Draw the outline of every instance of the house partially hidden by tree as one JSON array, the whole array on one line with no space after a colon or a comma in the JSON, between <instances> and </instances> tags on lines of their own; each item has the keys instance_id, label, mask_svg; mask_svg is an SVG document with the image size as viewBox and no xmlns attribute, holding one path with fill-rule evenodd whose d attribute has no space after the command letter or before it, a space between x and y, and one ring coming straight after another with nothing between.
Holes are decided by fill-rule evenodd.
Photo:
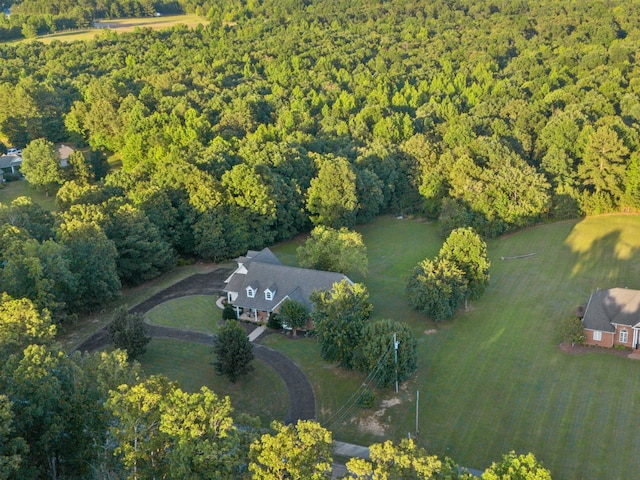
<instances>
[{"instance_id":1,"label":"house partially hidden by tree","mask_svg":"<svg viewBox=\"0 0 640 480\"><path fill-rule=\"evenodd\" d=\"M268 247L259 252L249 250L247 254L236 259L238 266L230 276L225 280L226 286L224 290L227 302L234 305L238 318L255 322L267 322L271 313L276 312L287 298L303 303L310 312L313 308L310 297L314 290L331 290L334 283L338 283L346 279L350 284L354 283L344 274L287 266L282 264Z\"/></svg>"},{"instance_id":2,"label":"house partially hidden by tree","mask_svg":"<svg viewBox=\"0 0 640 480\"><path fill-rule=\"evenodd\" d=\"M586 307L582 321L585 331L587 345L595 345L605 347L611 347L619 345L636 349L640 346L640 290L635 290L624 288L614 288L606 290L597 290L592 294Z\"/></svg>"},{"instance_id":3,"label":"house partially hidden by tree","mask_svg":"<svg viewBox=\"0 0 640 480\"><path fill-rule=\"evenodd\" d=\"M23 160L21 156L17 155L0 155L0 171L6 174L14 174L19 173L21 164Z\"/></svg>"}]
</instances>

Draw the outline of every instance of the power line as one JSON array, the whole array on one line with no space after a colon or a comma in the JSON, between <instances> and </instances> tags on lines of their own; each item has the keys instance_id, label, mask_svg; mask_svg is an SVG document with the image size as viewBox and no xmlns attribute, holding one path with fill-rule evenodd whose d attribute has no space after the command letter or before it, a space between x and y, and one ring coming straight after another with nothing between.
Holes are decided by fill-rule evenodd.
<instances>
[{"instance_id":1,"label":"power line","mask_svg":"<svg viewBox=\"0 0 640 480\"><path fill-rule=\"evenodd\" d=\"M330 429L344 419L348 413L350 413L357 404L373 381L378 379L378 378L383 372L384 362L393 347L389 347L385 353L380 358L365 380L356 391L325 423L329 426L326 428Z\"/></svg>"}]
</instances>

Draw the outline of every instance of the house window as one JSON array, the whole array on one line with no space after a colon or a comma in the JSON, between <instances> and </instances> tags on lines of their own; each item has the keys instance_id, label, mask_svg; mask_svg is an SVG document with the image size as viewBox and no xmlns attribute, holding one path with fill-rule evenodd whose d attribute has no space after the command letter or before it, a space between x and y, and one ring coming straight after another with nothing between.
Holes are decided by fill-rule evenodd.
<instances>
[{"instance_id":1,"label":"house window","mask_svg":"<svg viewBox=\"0 0 640 480\"><path fill-rule=\"evenodd\" d=\"M628 341L628 331L626 330L621 330L619 334L619 343L624 344L626 344Z\"/></svg>"},{"instance_id":2,"label":"house window","mask_svg":"<svg viewBox=\"0 0 640 480\"><path fill-rule=\"evenodd\" d=\"M596 341L601 341L602 339L602 332L600 331L594 331L593 334L593 340Z\"/></svg>"},{"instance_id":3,"label":"house window","mask_svg":"<svg viewBox=\"0 0 640 480\"><path fill-rule=\"evenodd\" d=\"M247 287L246 291L247 293L247 297L252 298L256 297L255 296L256 290L252 289L251 287Z\"/></svg>"},{"instance_id":4,"label":"house window","mask_svg":"<svg viewBox=\"0 0 640 480\"><path fill-rule=\"evenodd\" d=\"M274 292L271 292L273 291L267 289L266 291L265 289L265 299L269 301L271 301L273 300Z\"/></svg>"}]
</instances>

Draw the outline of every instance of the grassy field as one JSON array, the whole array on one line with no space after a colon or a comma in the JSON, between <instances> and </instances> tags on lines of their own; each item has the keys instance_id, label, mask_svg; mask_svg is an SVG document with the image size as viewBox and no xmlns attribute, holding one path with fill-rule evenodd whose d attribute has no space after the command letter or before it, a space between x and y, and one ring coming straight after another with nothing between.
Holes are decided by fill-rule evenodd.
<instances>
[{"instance_id":1,"label":"grassy field","mask_svg":"<svg viewBox=\"0 0 640 480\"><path fill-rule=\"evenodd\" d=\"M47 197L44 192L41 192L35 189L25 180L18 180L20 181L8 182L4 184L3 188L0 188L0 203L5 204L9 204L15 199L21 196L31 197L32 201L38 204L44 208L51 211L57 211L57 207L55 201L55 193Z\"/></svg>"},{"instance_id":2,"label":"grassy field","mask_svg":"<svg viewBox=\"0 0 640 480\"><path fill-rule=\"evenodd\" d=\"M640 362L596 352L576 357L559 351L559 322L587 299L594 287L624 286L640 289L640 217L619 215L596 217L535 227L490 242L492 284L482 300L472 303L468 312L460 312L450 321L437 325L407 309L403 291L406 276L420 259L435 254L442 243L435 226L410 220L381 219L360 229L369 249L370 275L365 280L374 303L376 317L390 317L410 322L418 336L421 365L415 378L405 384L397 397L393 392L381 392L382 401L374 412L359 412L355 417L332 428L337 439L367 444L385 438L401 439L411 432L415 436L415 391L420 390L418 442L433 453L450 455L465 466L482 469L511 449L520 452L532 451L549 467L556 478L633 478L640 467L640 459L630 453L640 449L640 439L634 432L635 399L640 397ZM283 344L269 337L266 341L290 355L303 367L318 390L319 420L330 419L333 410L356 389L363 377L335 372L323 373L314 349ZM273 249L291 262L295 241ZM501 257L537 253L531 258L501 261Z\"/></svg>"},{"instance_id":3,"label":"grassy field","mask_svg":"<svg viewBox=\"0 0 640 480\"><path fill-rule=\"evenodd\" d=\"M38 41L47 44L57 41L66 42L91 40L101 34L106 30L120 32L130 32L137 28L150 28L155 30L166 29L170 28L176 25L183 24L190 28L195 27L200 24L206 25L208 22L203 18L193 14L178 15L155 17L122 19L104 20L100 22L96 22L96 28L80 30L65 31L53 34L30 39L24 39L9 43L14 43Z\"/></svg>"},{"instance_id":4,"label":"grassy field","mask_svg":"<svg viewBox=\"0 0 640 480\"><path fill-rule=\"evenodd\" d=\"M149 323L164 326L172 327L209 333L217 333L222 312L216 305L217 297L205 295L195 295L167 301L154 308L145 315L145 320Z\"/></svg>"},{"instance_id":5,"label":"grassy field","mask_svg":"<svg viewBox=\"0 0 640 480\"><path fill-rule=\"evenodd\" d=\"M236 412L250 413L261 418L263 425L267 426L274 419L284 420L288 410L288 396L285 385L275 371L261 362L254 359L254 371L246 377L233 384L223 377L217 375L212 364L212 347L175 340L154 338L148 346L147 352L138 359L147 374L162 374L173 380L177 381L184 390L192 392L198 391L202 385L209 387L220 397L229 396Z\"/></svg>"},{"instance_id":6,"label":"grassy field","mask_svg":"<svg viewBox=\"0 0 640 480\"><path fill-rule=\"evenodd\" d=\"M421 446L438 455L448 455L467 467L483 469L507 451L534 452L551 470L555 478L633 478L640 467L640 459L631 453L640 449L640 439L635 433L635 399L640 397L640 362L598 352L575 356L559 351L559 322L586 300L593 289L623 286L640 289L640 216L613 215L539 226L488 242L492 282L484 297L449 321L436 324L407 308L403 285L416 262L436 254L442 243L435 224L384 217L360 228L369 250L369 276L363 280L371 293L375 318L393 318L409 322L418 338L420 366L415 377L403 385L398 396L391 390L376 392L377 400L372 411L356 408L336 424L337 414L364 380L364 375L335 368L322 362L312 337L293 341L282 335L269 335L263 342L287 354L301 366L315 387L319 421L333 430L336 439L367 445L387 438L398 440L411 433ZM263 419L282 418L286 412L286 391L275 374L263 365L246 383L225 386L203 359L210 355L207 347L154 339L142 361L148 372L163 372L192 390L205 383L220 394L229 394L238 411L259 411ZM204 267L194 266L183 269L124 294L131 304ZM272 248L284 263L295 264L295 248L305 239L301 237ZM419 435L415 431L416 390L420 392ZM170 301L165 307L184 319L184 308ZM510 260L500 259L530 253L536 256Z\"/></svg>"}]
</instances>

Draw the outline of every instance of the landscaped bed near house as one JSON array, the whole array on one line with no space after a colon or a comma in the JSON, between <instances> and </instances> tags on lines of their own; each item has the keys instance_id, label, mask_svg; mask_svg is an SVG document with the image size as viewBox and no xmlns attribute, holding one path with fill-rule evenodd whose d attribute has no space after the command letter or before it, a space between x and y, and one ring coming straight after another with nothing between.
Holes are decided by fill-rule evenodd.
<instances>
[{"instance_id":1,"label":"landscaped bed near house","mask_svg":"<svg viewBox=\"0 0 640 480\"><path fill-rule=\"evenodd\" d=\"M435 454L449 455L465 466L482 469L508 451L533 452L550 468L555 478L633 478L640 469L640 459L631 453L640 449L640 438L635 431L635 399L640 397L640 362L617 356L599 354L571 355L560 350L559 323L597 287L627 286L640 289L640 216L612 215L538 226L488 242L492 283L482 300L470 304L469 312L459 312L452 320L436 325L407 308L403 290L406 278L417 261L438 251L443 240L437 237L437 225L385 217L359 229L369 249L370 275L365 280L375 307L374 316L408 321L419 336L420 368L414 379L404 384L398 397L390 390L372 411L362 411L351 421L333 427L334 438L366 444L385 438L400 439L415 433L415 391L420 390L418 443ZM332 382L317 387L319 419L330 418L335 407L330 391L335 389L343 399L349 389L343 382L350 382L354 393L363 377L319 375L315 350L307 361L309 348L294 348L268 337L264 342L285 351L300 364L313 382ZM291 260L297 244L289 243L273 252ZM506 260L500 257L514 257L535 252L535 256ZM435 328L437 333L425 334Z\"/></svg>"}]
</instances>

